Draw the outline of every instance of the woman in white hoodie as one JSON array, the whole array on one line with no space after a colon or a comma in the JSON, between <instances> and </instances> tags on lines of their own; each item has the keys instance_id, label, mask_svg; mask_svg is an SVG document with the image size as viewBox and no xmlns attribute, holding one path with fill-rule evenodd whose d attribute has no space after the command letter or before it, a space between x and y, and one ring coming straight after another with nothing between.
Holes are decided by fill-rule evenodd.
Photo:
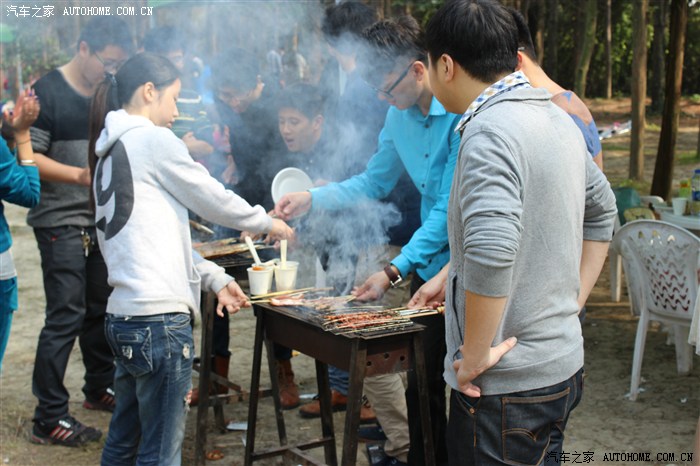
<instances>
[{"instance_id":1,"label":"woman in white hoodie","mask_svg":"<svg viewBox=\"0 0 700 466\"><path fill-rule=\"evenodd\" d=\"M231 313L248 304L246 297L234 280L220 267L201 258L192 248L188 222L188 209L209 221L240 230L268 233L273 238L289 238L294 233L284 222L269 217L261 206L252 206L211 177L203 167L192 160L185 145L168 128L178 114L176 104L180 87L178 72L167 59L153 54L142 53L128 60L115 75L109 75L96 91L91 110L90 166L94 175L93 190L98 240L108 268L110 284L114 289L108 301L105 331L115 357L116 366L115 379L116 405L102 457L103 465L163 464L179 466L191 378L193 347L191 317L199 308L200 286L217 293L219 304L217 311L221 316L224 307Z\"/></svg>"}]
</instances>

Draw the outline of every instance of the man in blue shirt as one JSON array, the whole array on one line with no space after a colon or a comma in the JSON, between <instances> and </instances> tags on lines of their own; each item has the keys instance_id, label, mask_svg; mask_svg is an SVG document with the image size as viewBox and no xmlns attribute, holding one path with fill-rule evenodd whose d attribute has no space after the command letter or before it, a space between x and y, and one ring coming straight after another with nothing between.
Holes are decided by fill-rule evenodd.
<instances>
[{"instance_id":1,"label":"man in blue shirt","mask_svg":"<svg viewBox=\"0 0 700 466\"><path fill-rule=\"evenodd\" d=\"M433 96L427 73L427 59L417 23L410 17L377 22L363 33L369 49L359 60L361 76L376 90L379 97L391 105L378 141L378 150L370 160L364 172L340 183L334 183L305 192L287 194L276 204L275 213L282 218L289 219L311 210L340 210L356 205L361 198L382 199L390 192L404 172L408 174L421 195L421 225L401 251L383 270L375 273L352 292L360 300L377 300L391 285L396 285L412 272L411 295L449 261L446 215L451 183L459 145L459 135L454 132L460 116L448 113ZM442 377L442 365L445 353L444 316L431 316L420 322L427 326L424 336L431 422L437 463L446 462L445 431L446 421L445 386ZM416 380L413 371L409 376L409 385L406 392L411 445L409 464L424 464ZM376 412L380 408L373 402Z\"/></svg>"}]
</instances>

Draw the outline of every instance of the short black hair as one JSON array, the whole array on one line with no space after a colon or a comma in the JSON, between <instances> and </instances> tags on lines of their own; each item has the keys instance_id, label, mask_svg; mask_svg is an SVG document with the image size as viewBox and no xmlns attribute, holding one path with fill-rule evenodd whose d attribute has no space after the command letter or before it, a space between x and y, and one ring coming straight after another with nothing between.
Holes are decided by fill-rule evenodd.
<instances>
[{"instance_id":1,"label":"short black hair","mask_svg":"<svg viewBox=\"0 0 700 466\"><path fill-rule=\"evenodd\" d=\"M447 54L474 78L486 83L493 83L501 74L513 72L517 66L518 30L511 14L504 6L493 0L451 0L438 10L429 22L426 31L427 50L432 61L436 62L442 54Z\"/></svg>"},{"instance_id":2,"label":"short black hair","mask_svg":"<svg viewBox=\"0 0 700 466\"><path fill-rule=\"evenodd\" d=\"M358 1L348 0L331 6L326 9L321 28L324 35L329 44L338 50L342 53L351 53L355 51L357 42L361 39L363 30L373 24L376 20L376 13L373 9Z\"/></svg>"},{"instance_id":3,"label":"short black hair","mask_svg":"<svg viewBox=\"0 0 700 466\"><path fill-rule=\"evenodd\" d=\"M284 108L290 108L298 111L311 120L318 115L323 115L324 105L324 101L321 93L317 86L306 83L299 82L286 87L281 91L277 99L277 110Z\"/></svg>"},{"instance_id":4,"label":"short black hair","mask_svg":"<svg viewBox=\"0 0 700 466\"><path fill-rule=\"evenodd\" d=\"M238 91L246 92L254 89L257 85L257 79L260 74L260 65L258 59L253 53L238 47L232 47L220 53L214 61L212 68L212 80L216 88L225 87L230 87Z\"/></svg>"},{"instance_id":5,"label":"short black hair","mask_svg":"<svg viewBox=\"0 0 700 466\"><path fill-rule=\"evenodd\" d=\"M110 45L120 47L129 55L133 53L134 46L132 37L129 31L128 25L121 19L109 16L99 16L89 20L82 29L76 45L76 50L79 50L80 42L85 42L88 46L91 52L100 52Z\"/></svg>"},{"instance_id":6,"label":"short black hair","mask_svg":"<svg viewBox=\"0 0 700 466\"><path fill-rule=\"evenodd\" d=\"M531 34L526 20L522 13L516 9L511 7L507 7L512 16L517 28L519 49L533 61L537 64L537 56Z\"/></svg>"},{"instance_id":7,"label":"short black hair","mask_svg":"<svg viewBox=\"0 0 700 466\"><path fill-rule=\"evenodd\" d=\"M179 51L186 52L186 42L184 39L183 34L174 27L170 26L162 26L150 30L144 38L142 44L144 51L154 53L161 55L166 55L171 52Z\"/></svg>"},{"instance_id":8,"label":"short black hair","mask_svg":"<svg viewBox=\"0 0 700 466\"><path fill-rule=\"evenodd\" d=\"M358 70L363 78L371 84L378 85L385 76L400 67L405 67L412 61L420 60L427 64L427 57L422 32L416 20L410 16L403 16L392 19L382 20L363 30L364 46L358 55Z\"/></svg>"}]
</instances>

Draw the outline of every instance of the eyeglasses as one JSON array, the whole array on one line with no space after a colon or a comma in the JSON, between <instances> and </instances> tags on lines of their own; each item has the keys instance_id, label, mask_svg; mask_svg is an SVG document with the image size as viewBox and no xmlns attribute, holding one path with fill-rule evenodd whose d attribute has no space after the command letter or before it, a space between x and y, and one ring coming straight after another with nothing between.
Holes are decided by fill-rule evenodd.
<instances>
[{"instance_id":1,"label":"eyeglasses","mask_svg":"<svg viewBox=\"0 0 700 466\"><path fill-rule=\"evenodd\" d=\"M388 89L384 90L375 87L368 83L369 87L373 89L374 91L388 99L394 99L394 97L391 93L401 82L407 75L413 66L414 62L411 62L406 68L398 77Z\"/></svg>"},{"instance_id":2,"label":"eyeglasses","mask_svg":"<svg viewBox=\"0 0 700 466\"><path fill-rule=\"evenodd\" d=\"M102 65L105 71L106 72L112 74L116 73L124 62L123 61L103 60L97 52L92 53Z\"/></svg>"}]
</instances>

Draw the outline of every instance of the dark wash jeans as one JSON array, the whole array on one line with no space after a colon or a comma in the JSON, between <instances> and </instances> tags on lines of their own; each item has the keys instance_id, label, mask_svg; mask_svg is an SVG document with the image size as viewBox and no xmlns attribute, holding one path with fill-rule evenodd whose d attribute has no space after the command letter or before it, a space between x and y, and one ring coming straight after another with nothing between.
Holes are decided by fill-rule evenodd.
<instances>
[{"instance_id":1,"label":"dark wash jeans","mask_svg":"<svg viewBox=\"0 0 700 466\"><path fill-rule=\"evenodd\" d=\"M583 368L565 381L549 387L521 392L472 398L452 389L450 412L447 436L450 466L516 465L521 466L557 465L562 451L564 432L570 413L580 402L583 389Z\"/></svg>"},{"instance_id":2,"label":"dark wash jeans","mask_svg":"<svg viewBox=\"0 0 700 466\"><path fill-rule=\"evenodd\" d=\"M444 464L447 460L446 432L447 424L447 407L445 391L446 385L443 375L446 352L445 331L445 319L443 314L412 319L413 321L426 326L422 334L424 350L430 419L430 426L433 437L433 443L435 462L438 466ZM421 424L416 372L410 370L407 375L408 384L406 394L410 441L408 460L409 466L421 466L425 465L423 442L423 435ZM418 274L414 273L412 278L410 294L412 297L425 282Z\"/></svg>"},{"instance_id":3,"label":"dark wash jeans","mask_svg":"<svg viewBox=\"0 0 700 466\"><path fill-rule=\"evenodd\" d=\"M178 313L134 317L107 315L105 331L115 357L116 370L115 377L116 407L111 419L108 435L102 455L101 464L105 466L138 465L158 465L179 466L181 462L181 451L184 435L186 416L189 406L186 399L191 386L192 363L194 351L192 329L189 314Z\"/></svg>"},{"instance_id":4,"label":"dark wash jeans","mask_svg":"<svg viewBox=\"0 0 700 466\"><path fill-rule=\"evenodd\" d=\"M70 354L77 337L80 345L85 371L85 383L82 389L87 399L99 399L103 391L112 385L114 374L113 358L104 334L104 319L107 302L111 289L107 283L107 269L103 258L97 247L95 229L69 226L51 228L38 228L34 230L40 252L46 301L45 322L39 336L33 375L32 390L38 401L33 420L53 423L68 414L69 394L63 382ZM81 232L88 232L95 245L86 258Z\"/></svg>"}]
</instances>

